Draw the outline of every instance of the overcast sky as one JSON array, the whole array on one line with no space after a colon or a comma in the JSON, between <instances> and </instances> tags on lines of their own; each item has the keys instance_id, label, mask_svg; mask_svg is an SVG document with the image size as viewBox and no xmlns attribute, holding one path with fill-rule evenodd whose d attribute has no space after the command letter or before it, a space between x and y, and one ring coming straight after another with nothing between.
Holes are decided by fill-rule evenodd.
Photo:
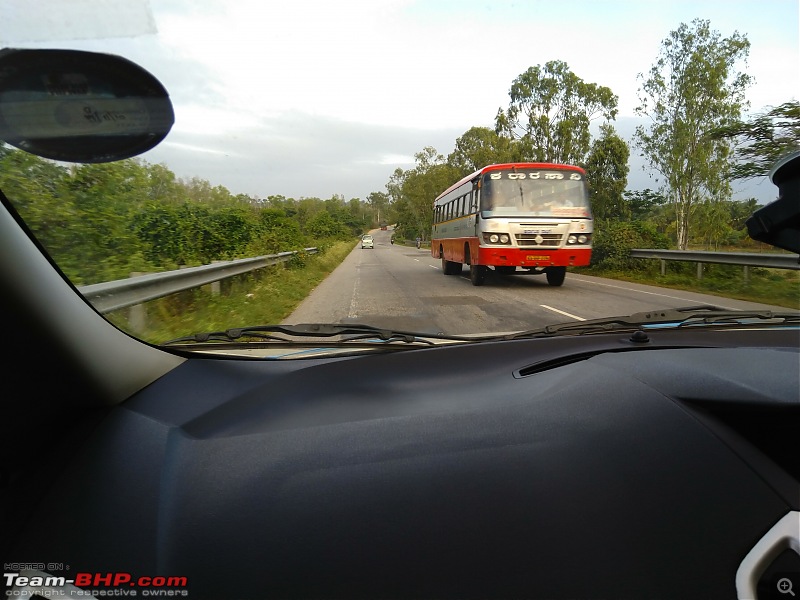
<instances>
[{"instance_id":1,"label":"overcast sky","mask_svg":"<svg viewBox=\"0 0 800 600\"><path fill-rule=\"evenodd\" d=\"M498 109L508 107L508 91L514 78L532 66L562 59L582 80L609 87L619 98L618 132L629 141L636 124L638 73L646 73L656 59L661 41L683 22L698 18L711 20L711 27L726 36L738 31L752 42L748 63L742 66L756 81L747 94L753 113L800 96L800 0L558 0L427 0L327 0L274 2L267 0L105 0L1 0L0 5L0 44L4 47L57 47L102 50L126 56L156 75L171 93L177 122L163 144L143 156L146 161L165 164L184 179L195 176L251 196L364 198L372 191L383 191L394 169L413 167L413 154L430 145L446 156L459 136L473 126L492 126ZM629 189L658 188L633 148ZM775 187L766 180L737 190L737 197L755 195L766 202L774 198Z\"/></svg>"}]
</instances>

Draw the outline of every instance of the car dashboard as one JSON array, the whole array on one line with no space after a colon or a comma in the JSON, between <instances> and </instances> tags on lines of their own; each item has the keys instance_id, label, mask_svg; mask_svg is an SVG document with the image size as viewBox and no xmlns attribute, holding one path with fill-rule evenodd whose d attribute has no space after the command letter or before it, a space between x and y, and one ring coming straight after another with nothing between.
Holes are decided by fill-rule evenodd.
<instances>
[{"instance_id":1,"label":"car dashboard","mask_svg":"<svg viewBox=\"0 0 800 600\"><path fill-rule=\"evenodd\" d=\"M14 557L67 561L73 570L185 576L191 598L735 598L743 560L778 521L800 515L800 417L797 330L652 332L646 348L623 333L471 344L344 358L283 361L232 360L216 357L191 358L118 406L93 411L62 438L57 455L37 476L49 481L12 549ZM772 586L777 575L797 568L790 546L797 542L784 536L752 559L751 585Z\"/></svg>"}]
</instances>

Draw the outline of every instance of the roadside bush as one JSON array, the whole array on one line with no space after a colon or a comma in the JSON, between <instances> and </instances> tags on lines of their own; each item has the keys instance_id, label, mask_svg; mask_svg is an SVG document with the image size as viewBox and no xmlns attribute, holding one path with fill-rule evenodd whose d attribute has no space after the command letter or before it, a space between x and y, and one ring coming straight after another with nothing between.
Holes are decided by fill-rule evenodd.
<instances>
[{"instance_id":1,"label":"roadside bush","mask_svg":"<svg viewBox=\"0 0 800 600\"><path fill-rule=\"evenodd\" d=\"M601 220L596 223L593 239L593 246L591 267L602 270L621 271L645 271L654 267L654 261L631 258L630 251L635 248L665 249L669 247L669 241L666 236L658 232L652 224L640 221L625 222Z\"/></svg>"}]
</instances>

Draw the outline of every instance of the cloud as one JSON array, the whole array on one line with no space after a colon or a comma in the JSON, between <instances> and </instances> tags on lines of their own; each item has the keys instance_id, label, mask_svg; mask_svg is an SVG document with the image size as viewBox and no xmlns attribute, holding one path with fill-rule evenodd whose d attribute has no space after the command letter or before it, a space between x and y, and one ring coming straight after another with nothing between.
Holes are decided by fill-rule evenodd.
<instances>
[{"instance_id":1,"label":"cloud","mask_svg":"<svg viewBox=\"0 0 800 600\"><path fill-rule=\"evenodd\" d=\"M220 136L173 129L163 144L142 156L150 163L166 163L180 178L198 177L226 187L233 192L259 197L282 195L289 197L317 197L328 198L335 194L363 199L373 191L383 191L396 167L407 169L414 165L413 155L427 145L432 145L442 154L452 151L455 140L464 132L453 129L427 130L349 122L325 116L292 112L263 118L244 132L239 131Z\"/></svg>"},{"instance_id":2,"label":"cloud","mask_svg":"<svg viewBox=\"0 0 800 600\"><path fill-rule=\"evenodd\" d=\"M139 26L141 35L122 37L100 40L73 33L69 47L111 52L133 59L165 83L175 106L176 122L166 141L144 158L165 163L181 177L200 177L239 193L255 195L366 197L370 192L382 190L395 168L412 166L414 154L429 145L448 155L458 137L473 126L492 126L497 109L507 107L510 83L530 66L561 59L583 80L610 87L619 97L617 128L628 141L635 125L637 74L647 71L656 58L661 40L682 22L705 17L725 36L739 29L752 43L749 69L757 81L748 93L754 111L792 99L800 88L797 0L777 0L761 3L744 0L715 1L697 0L520 2L512 0L415 0L305 0L301 2L150 0L157 34ZM71 2L43 0L35 12L20 0L5 0L0 6L12 8L0 22L0 40L31 28L64 36L57 18ZM633 189L657 186L633 150L629 186ZM93 5L99 14L113 4ZM31 41L28 46L47 45Z\"/></svg>"}]
</instances>

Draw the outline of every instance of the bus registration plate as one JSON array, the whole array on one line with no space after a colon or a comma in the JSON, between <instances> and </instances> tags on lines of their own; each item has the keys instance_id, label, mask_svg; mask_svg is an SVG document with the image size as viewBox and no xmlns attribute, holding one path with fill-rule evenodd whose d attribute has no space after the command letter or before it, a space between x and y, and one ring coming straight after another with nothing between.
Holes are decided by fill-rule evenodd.
<instances>
[{"instance_id":1,"label":"bus registration plate","mask_svg":"<svg viewBox=\"0 0 800 600\"><path fill-rule=\"evenodd\" d=\"M550 260L550 256L546 255L527 255L525 260L532 261L548 261Z\"/></svg>"}]
</instances>

